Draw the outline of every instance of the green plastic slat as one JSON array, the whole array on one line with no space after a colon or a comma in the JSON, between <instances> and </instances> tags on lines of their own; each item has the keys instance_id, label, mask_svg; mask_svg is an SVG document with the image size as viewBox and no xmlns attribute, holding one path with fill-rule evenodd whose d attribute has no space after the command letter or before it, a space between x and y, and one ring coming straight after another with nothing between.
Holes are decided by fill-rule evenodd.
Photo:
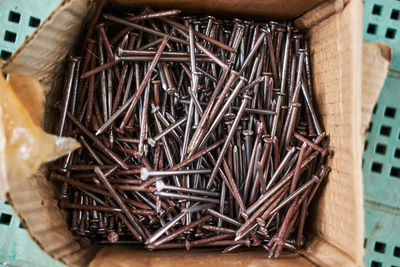
<instances>
[{"instance_id":1,"label":"green plastic slat","mask_svg":"<svg viewBox=\"0 0 400 267\"><path fill-rule=\"evenodd\" d=\"M37 246L30 237L28 233L23 227L18 217L9 205L1 201L0 208L0 265L23 266L50 266L61 267L62 265L52 259Z\"/></svg>"},{"instance_id":2,"label":"green plastic slat","mask_svg":"<svg viewBox=\"0 0 400 267\"><path fill-rule=\"evenodd\" d=\"M370 127L366 137L366 144L364 154L364 178L365 188L364 193L366 201L379 203L396 208L400 207L400 199L399 195L400 189L400 141L399 137L400 131L400 107L398 103L400 96L400 80L392 77L390 73L386 81L382 92L375 107L370 124Z\"/></svg>"},{"instance_id":3,"label":"green plastic slat","mask_svg":"<svg viewBox=\"0 0 400 267\"><path fill-rule=\"evenodd\" d=\"M395 239L392 235L399 232L400 226L399 213L395 211L380 205L376 205L369 203L365 203L365 216L368 218L376 218L376 220L367 219L365 226L366 237L365 240L365 266L387 266L389 267L394 266L400 266L400 239Z\"/></svg>"},{"instance_id":4,"label":"green plastic slat","mask_svg":"<svg viewBox=\"0 0 400 267\"><path fill-rule=\"evenodd\" d=\"M385 42L393 48L393 60L391 64L389 73L374 110L365 142L365 148L363 156L365 231L365 266L372 267L386 266L391 267L400 267L400 156L400 47L400 1L392 0L364 0L364 40Z\"/></svg>"},{"instance_id":5,"label":"green plastic slat","mask_svg":"<svg viewBox=\"0 0 400 267\"><path fill-rule=\"evenodd\" d=\"M0 0L0 58L7 59L41 23L61 2L61 0Z\"/></svg>"},{"instance_id":6,"label":"green plastic slat","mask_svg":"<svg viewBox=\"0 0 400 267\"><path fill-rule=\"evenodd\" d=\"M0 58L6 60L24 41L57 6L61 3L61 0L0 0ZM18 217L7 203L0 199L0 265L11 266L37 266L60 267L65 266L52 259L38 247L30 237L28 233L22 226Z\"/></svg>"},{"instance_id":7,"label":"green plastic slat","mask_svg":"<svg viewBox=\"0 0 400 267\"><path fill-rule=\"evenodd\" d=\"M385 42L393 48L393 60L390 68L397 71L400 71L400 49L398 49L400 46L400 1L394 0L366 0L364 3L364 41L376 41Z\"/></svg>"}]
</instances>

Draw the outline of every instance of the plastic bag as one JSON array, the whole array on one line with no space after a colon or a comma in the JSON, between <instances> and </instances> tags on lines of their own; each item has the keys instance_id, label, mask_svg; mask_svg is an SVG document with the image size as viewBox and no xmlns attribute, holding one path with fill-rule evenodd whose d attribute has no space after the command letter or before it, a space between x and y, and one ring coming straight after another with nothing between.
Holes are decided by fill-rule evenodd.
<instances>
[{"instance_id":1,"label":"plastic bag","mask_svg":"<svg viewBox=\"0 0 400 267\"><path fill-rule=\"evenodd\" d=\"M10 76L10 82L6 81L1 73L0 75L0 193L4 199L10 184L17 185L22 185L24 180L27 179L39 169L40 165L46 162L54 160L74 150L80 146L76 139L70 138L60 137L46 133L40 126L43 110L43 91L40 85L34 78L23 76Z\"/></svg>"}]
</instances>

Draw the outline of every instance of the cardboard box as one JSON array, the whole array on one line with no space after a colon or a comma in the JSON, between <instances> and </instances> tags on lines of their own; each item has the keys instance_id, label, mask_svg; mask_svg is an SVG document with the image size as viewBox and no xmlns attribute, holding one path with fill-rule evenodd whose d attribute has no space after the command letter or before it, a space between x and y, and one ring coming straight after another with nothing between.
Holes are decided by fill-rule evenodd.
<instances>
[{"instance_id":1,"label":"cardboard box","mask_svg":"<svg viewBox=\"0 0 400 267\"><path fill-rule=\"evenodd\" d=\"M189 266L193 265L206 266L241 266L245 265L262 266L310 266L314 265L339 266L363 266L363 201L361 165L362 142L361 113L362 27L362 0L327 1L317 0L215 0L211 1L163 0L111 0L111 5L134 6L148 5L152 7L177 8L193 12L207 14L212 13L249 18L293 19L296 25L306 30L310 40L315 100L334 154L329 164L333 169L321 191L318 201L307 220L312 223L312 232L308 234L306 248L298 253L289 253L276 260L269 260L265 251L257 248L226 255L221 255L220 250L206 249L195 249L191 251L175 250L150 252L130 247L105 247L100 252L95 248L81 250L68 230L65 212L58 209L54 184L45 179L43 169L30 178L13 177L8 181L10 189L9 197L16 212L25 223L33 239L51 256L69 265L80 265L103 266L107 265L120 266ZM9 60L4 67L6 72L32 76L40 82L44 89L47 103L51 103L57 91L63 88L64 60L81 36L85 19L96 3L89 0L65 0ZM46 107L44 128L48 130L53 118Z\"/></svg>"}]
</instances>

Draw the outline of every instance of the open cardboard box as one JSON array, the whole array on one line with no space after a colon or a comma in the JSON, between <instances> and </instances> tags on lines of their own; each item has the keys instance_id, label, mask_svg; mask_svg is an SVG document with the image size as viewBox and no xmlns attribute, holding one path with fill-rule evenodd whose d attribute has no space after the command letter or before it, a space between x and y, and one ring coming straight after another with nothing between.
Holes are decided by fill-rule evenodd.
<instances>
[{"instance_id":1,"label":"open cardboard box","mask_svg":"<svg viewBox=\"0 0 400 267\"><path fill-rule=\"evenodd\" d=\"M330 148L335 152L329 164L333 169L326 184L322 189L317 202L308 219L312 226L307 238L306 247L298 253L289 253L276 260L268 260L266 252L260 249L251 249L223 256L218 249L195 249L191 251L175 250L150 252L130 247L105 247L99 251L95 248L81 250L68 230L65 212L58 209L54 185L45 178L41 171L29 178L12 177L9 181L9 197L14 208L24 222L33 239L51 256L69 265L85 265L89 263L93 266L113 265L156 266L206 265L239 266L247 265L260 266L310 266L314 265L341 266L363 266L363 201L361 165L362 138L361 121L362 19L362 0L327 1L317 0L217 0L210 1L163 0L111 0L111 4L121 6L127 5L132 6L148 5L152 7L177 8L192 12L208 14L213 13L225 16L253 18L261 21L265 18L293 20L297 26L306 30L310 41L315 99L329 140ZM64 60L81 36L85 19L92 10L96 2L88 0L65 0L40 27L8 61L4 67L5 72L34 76L43 86L49 104L55 91L62 89ZM51 116L45 112L44 128L48 130L51 123Z\"/></svg>"}]
</instances>

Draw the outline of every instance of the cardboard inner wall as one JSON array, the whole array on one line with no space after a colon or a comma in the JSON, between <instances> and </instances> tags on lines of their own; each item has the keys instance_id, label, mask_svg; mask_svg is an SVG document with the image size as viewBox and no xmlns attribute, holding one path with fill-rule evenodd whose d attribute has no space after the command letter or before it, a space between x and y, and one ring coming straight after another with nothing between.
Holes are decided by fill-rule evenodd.
<instances>
[{"instance_id":1,"label":"cardboard inner wall","mask_svg":"<svg viewBox=\"0 0 400 267\"><path fill-rule=\"evenodd\" d=\"M229 17L238 16L242 18L257 19L261 21L266 20L264 18L282 20L291 20L303 14L325 0L322 0L256 0L204 0L200 1L182 0L113 0L111 1L117 5L128 6L147 6L163 8L178 8L191 13L216 14Z\"/></svg>"},{"instance_id":2,"label":"cardboard inner wall","mask_svg":"<svg viewBox=\"0 0 400 267\"><path fill-rule=\"evenodd\" d=\"M326 131L330 139L330 147L335 151L330 164L332 170L315 211L311 212L313 223L314 237L308 236L307 248L302 252L311 262L324 265L335 263L343 265L362 265L363 216L362 211L361 138L361 42L362 4L360 0L352 0L343 5L343 10L337 10L335 3L329 3L337 13L308 28L311 43L315 98ZM42 25L9 60L5 66L5 71L18 74L31 75L40 81L46 92L62 88L64 60L80 33L82 23L92 4L92 1L70 0L62 3ZM40 174L31 177L23 180L14 177L10 182L10 199L17 213L26 223L28 231L41 247L52 256L66 263L84 265L93 257L95 250L80 250L68 231L64 213L57 208L53 185ZM255 12L261 16L276 10L276 14L280 15L282 10L291 9L285 13L292 19L302 14L321 1L303 1L256 1L257 9L245 8L239 3L250 3L246 1L219 0L214 2L221 8L229 5L229 11L242 13L246 16ZM134 253L135 257L126 252L126 248L104 248L100 255L106 255L110 261L118 251L121 260L127 264L137 262L138 258L147 259L163 257L164 265L173 265L176 258L163 256L166 252L152 252ZM194 1L193 8L188 7L183 1L170 2L158 0L153 2L166 3L172 7L199 11L203 8L212 11L210 1ZM208 251L203 262L209 265L221 257L220 252ZM269 261L259 256L254 263L262 265L279 265L287 259ZM195 254L205 250L196 252L175 251L173 254L189 261ZM294 265L303 266L304 257L298 255L291 255ZM120 2L136 4L144 1L116 0ZM235 261L233 257L223 257L228 261Z\"/></svg>"}]
</instances>

